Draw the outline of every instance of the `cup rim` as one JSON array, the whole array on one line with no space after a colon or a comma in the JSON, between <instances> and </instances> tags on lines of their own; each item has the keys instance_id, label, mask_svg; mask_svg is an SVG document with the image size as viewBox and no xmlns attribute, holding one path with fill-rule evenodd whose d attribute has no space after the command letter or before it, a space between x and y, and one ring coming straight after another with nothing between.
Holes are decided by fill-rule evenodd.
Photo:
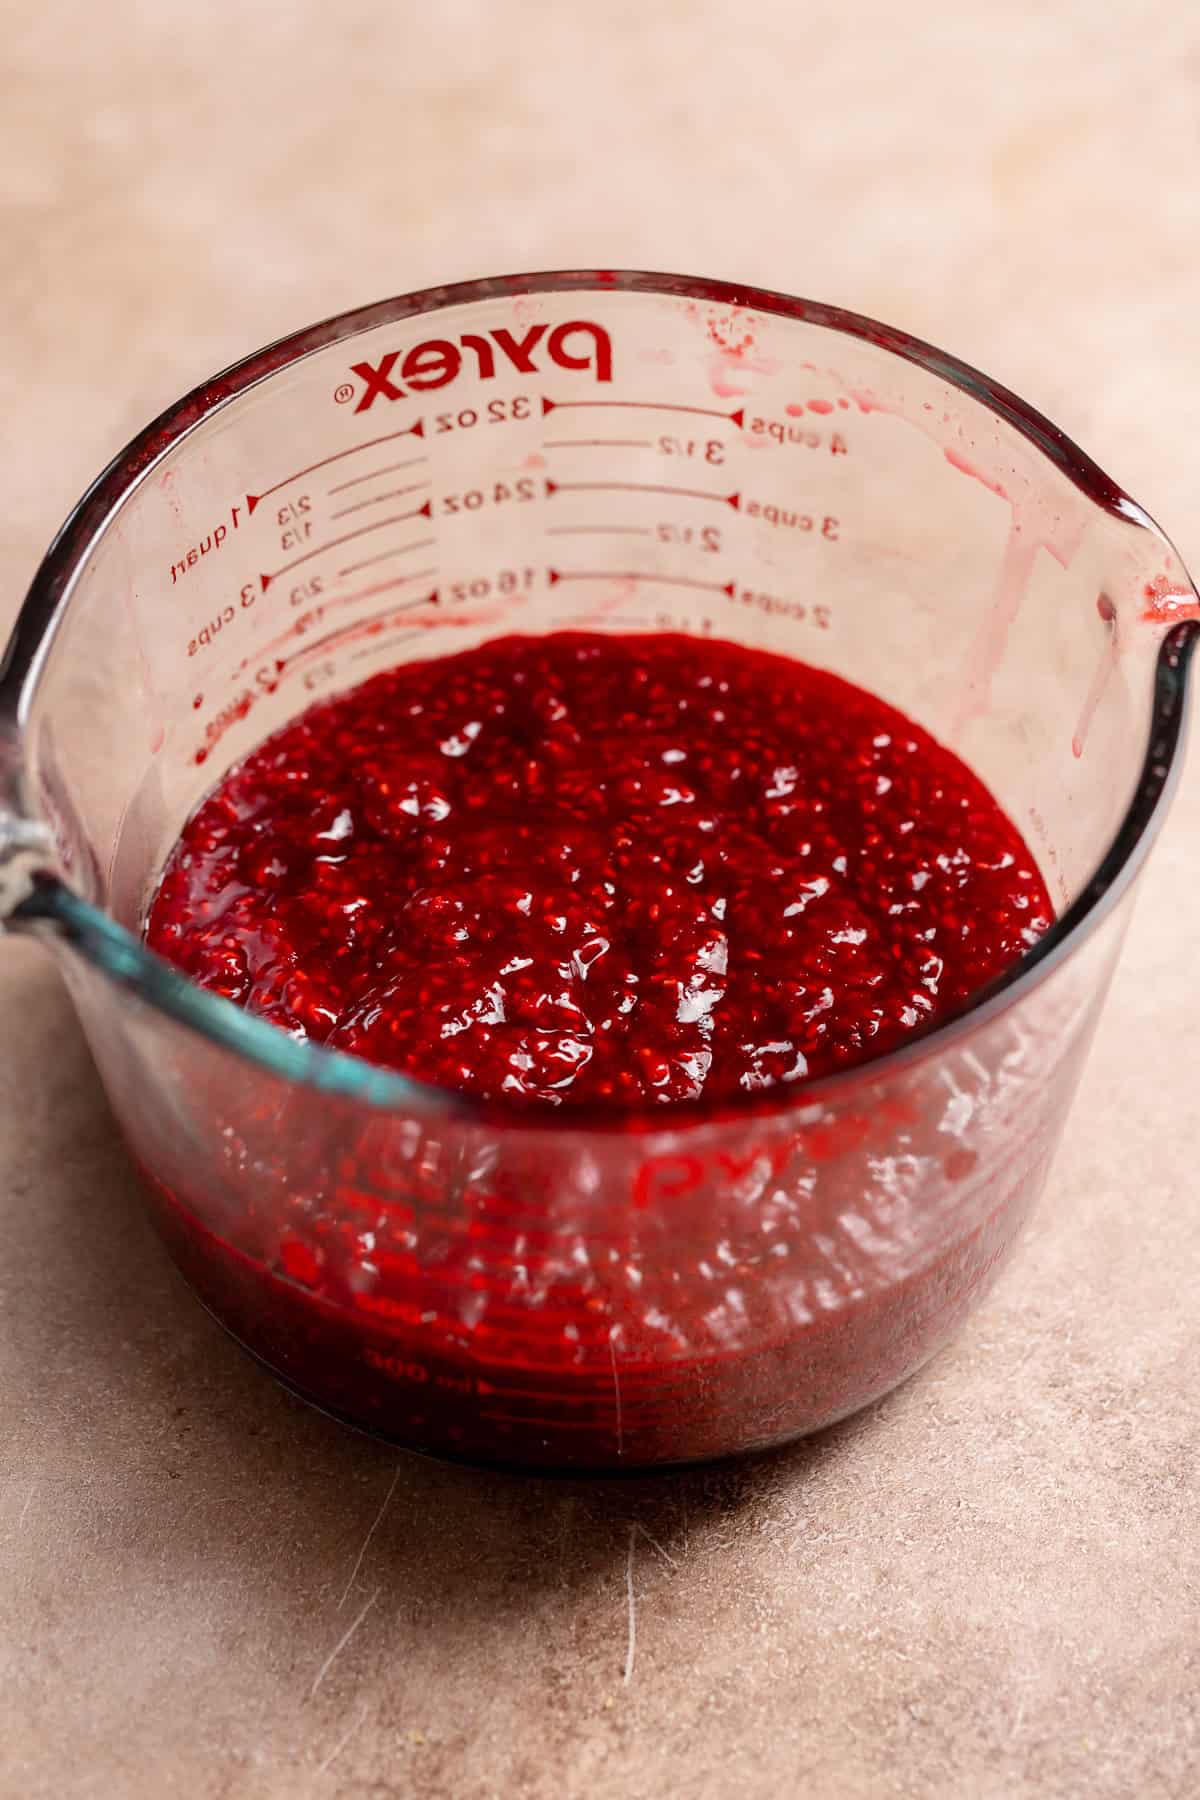
<instances>
[{"instance_id":1,"label":"cup rim","mask_svg":"<svg viewBox=\"0 0 1200 1800\"><path fill-rule=\"evenodd\" d=\"M1154 841L1179 774L1189 665L1200 622L1189 620L1170 626L1159 645L1145 753L1131 803L1094 875L1046 933L1001 975L955 1010L888 1051L825 1075L729 1098L617 1106L568 1100L559 1105L483 1099L377 1067L347 1052L297 1042L278 1028L195 984L146 947L136 936L51 874L42 875L9 919L15 926L49 927L116 985L216 1044L286 1080L388 1110L487 1122L515 1128L674 1132L686 1126L793 1113L821 1105L852 1086L881 1081L943 1051L1020 1000L1084 943L1127 893ZM1100 509L1154 535L1173 556L1182 583L1192 583L1167 534L1090 457L1036 409L968 363L904 331L836 306L732 282L644 271L566 270L483 278L415 291L339 314L270 343L193 389L152 421L104 468L63 522L36 572L0 662L0 718L20 735L53 638L70 605L74 578L128 494L188 435L233 399L318 350L386 324L484 300L573 292L633 292L748 309L822 327L881 349L936 376L1002 417Z\"/></svg>"}]
</instances>

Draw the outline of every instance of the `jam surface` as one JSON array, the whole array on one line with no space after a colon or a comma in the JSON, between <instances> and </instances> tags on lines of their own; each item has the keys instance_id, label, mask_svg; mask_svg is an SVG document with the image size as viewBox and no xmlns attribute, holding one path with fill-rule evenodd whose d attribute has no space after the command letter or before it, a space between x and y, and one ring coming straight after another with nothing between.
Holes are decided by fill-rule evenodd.
<instances>
[{"instance_id":1,"label":"jam surface","mask_svg":"<svg viewBox=\"0 0 1200 1800\"><path fill-rule=\"evenodd\" d=\"M229 771L184 827L149 913L147 942L195 979L294 1034L446 1086L520 1103L588 1102L621 1106L729 1097L823 1074L882 1052L960 1004L1009 965L1049 926L1052 904L1024 840L984 787L951 752L874 696L806 665L714 640L565 633L538 639L510 637L456 655L402 666L309 709Z\"/></svg>"}]
</instances>

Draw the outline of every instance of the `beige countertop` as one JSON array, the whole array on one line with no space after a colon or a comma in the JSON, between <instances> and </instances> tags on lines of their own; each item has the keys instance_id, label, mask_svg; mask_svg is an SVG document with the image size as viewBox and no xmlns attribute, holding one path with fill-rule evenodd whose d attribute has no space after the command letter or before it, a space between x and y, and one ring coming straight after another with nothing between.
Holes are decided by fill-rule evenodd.
<instances>
[{"instance_id":1,"label":"beige countertop","mask_svg":"<svg viewBox=\"0 0 1200 1800\"><path fill-rule=\"evenodd\" d=\"M619 1485L545 1484L426 1465L351 1435L284 1395L199 1312L150 1232L77 1025L51 965L28 943L0 944L0 1370L0 1793L35 1800L138 1795L556 1800L561 1796L1184 1797L1200 1791L1197 1475L1200 985L1200 766L1194 765L1146 877L1128 948L1044 1202L1003 1282L950 1350L900 1393L825 1437L754 1465ZM7 620L56 524L88 479L132 431L191 383L263 341L355 302L472 273L597 263L672 268L775 285L877 314L977 361L1047 411L1151 508L1200 567L1200 21L1180 0L942 5L635 3L248 6L120 3L100 14L53 1L6 11L0 85L5 513L0 611Z\"/></svg>"}]
</instances>

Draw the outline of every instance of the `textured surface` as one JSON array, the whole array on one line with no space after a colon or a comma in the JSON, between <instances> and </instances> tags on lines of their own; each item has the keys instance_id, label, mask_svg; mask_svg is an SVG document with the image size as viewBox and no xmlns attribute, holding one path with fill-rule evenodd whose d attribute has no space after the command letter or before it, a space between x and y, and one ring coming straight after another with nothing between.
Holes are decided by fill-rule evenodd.
<instances>
[{"instance_id":1,"label":"textured surface","mask_svg":"<svg viewBox=\"0 0 1200 1800\"><path fill-rule=\"evenodd\" d=\"M1200 979L1185 947L1200 929L1200 769L1196 758L1146 880L1124 962L1045 1201L1017 1263L952 1351L870 1415L764 1464L666 1481L601 1487L538 1485L422 1465L352 1437L278 1393L193 1306L151 1237L70 1010L50 966L27 945L0 945L0 1199L4 1220L0 1354L6 1410L0 1461L0 1792L26 1797L221 1796L685 1796L1190 1796L1200 1783L1196 1666L1197 1214L1192 1200ZM0 559L7 616L58 518L129 432L193 381L256 343L355 301L460 275L591 261L687 268L810 292L887 317L976 360L1048 411L1164 520L1195 567L1200 279L1200 27L1180 4L1040 7L890 6L758 5L745 26L716 3L575 8L461 3L422 13L380 6L194 7L116 7L98 47L66 5L8 13L0 96L6 514Z\"/></svg>"},{"instance_id":2,"label":"textured surface","mask_svg":"<svg viewBox=\"0 0 1200 1800\"><path fill-rule=\"evenodd\" d=\"M728 1097L855 1064L898 1044L919 1024L959 1008L1049 928L1054 905L1022 836L963 764L873 695L790 661L687 638L557 633L545 641L519 637L392 670L293 721L232 772L193 816L171 854L148 920L148 942L197 980L293 1033L448 1086L508 1100L638 1105Z\"/></svg>"}]
</instances>

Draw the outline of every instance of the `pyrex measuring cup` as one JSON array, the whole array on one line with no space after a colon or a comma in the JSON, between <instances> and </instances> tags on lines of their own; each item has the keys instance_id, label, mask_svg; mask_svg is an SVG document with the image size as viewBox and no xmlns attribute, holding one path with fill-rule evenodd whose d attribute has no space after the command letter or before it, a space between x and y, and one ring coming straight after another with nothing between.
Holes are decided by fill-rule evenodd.
<instances>
[{"instance_id":1,"label":"pyrex measuring cup","mask_svg":"<svg viewBox=\"0 0 1200 1800\"><path fill-rule=\"evenodd\" d=\"M953 358L866 320L772 294L671 277L581 273L479 282L387 302L318 326L250 358L170 410L111 465L69 519L38 573L9 647L0 694L0 895L6 928L37 933L57 951L166 1240L196 1292L233 1334L300 1393L403 1444L462 1456L574 1468L642 1466L750 1449L823 1425L878 1396L929 1357L987 1285L1041 1185L1119 946L1132 888L1174 771L1196 596L1169 545L1138 507L1039 415ZM957 750L991 787L1039 857L1060 918L1020 965L962 1015L859 1070L719 1108L511 1114L304 1044L190 984L138 943L148 892L185 815L231 762L302 707L403 659L562 627L710 633L806 660L872 689Z\"/></svg>"}]
</instances>

